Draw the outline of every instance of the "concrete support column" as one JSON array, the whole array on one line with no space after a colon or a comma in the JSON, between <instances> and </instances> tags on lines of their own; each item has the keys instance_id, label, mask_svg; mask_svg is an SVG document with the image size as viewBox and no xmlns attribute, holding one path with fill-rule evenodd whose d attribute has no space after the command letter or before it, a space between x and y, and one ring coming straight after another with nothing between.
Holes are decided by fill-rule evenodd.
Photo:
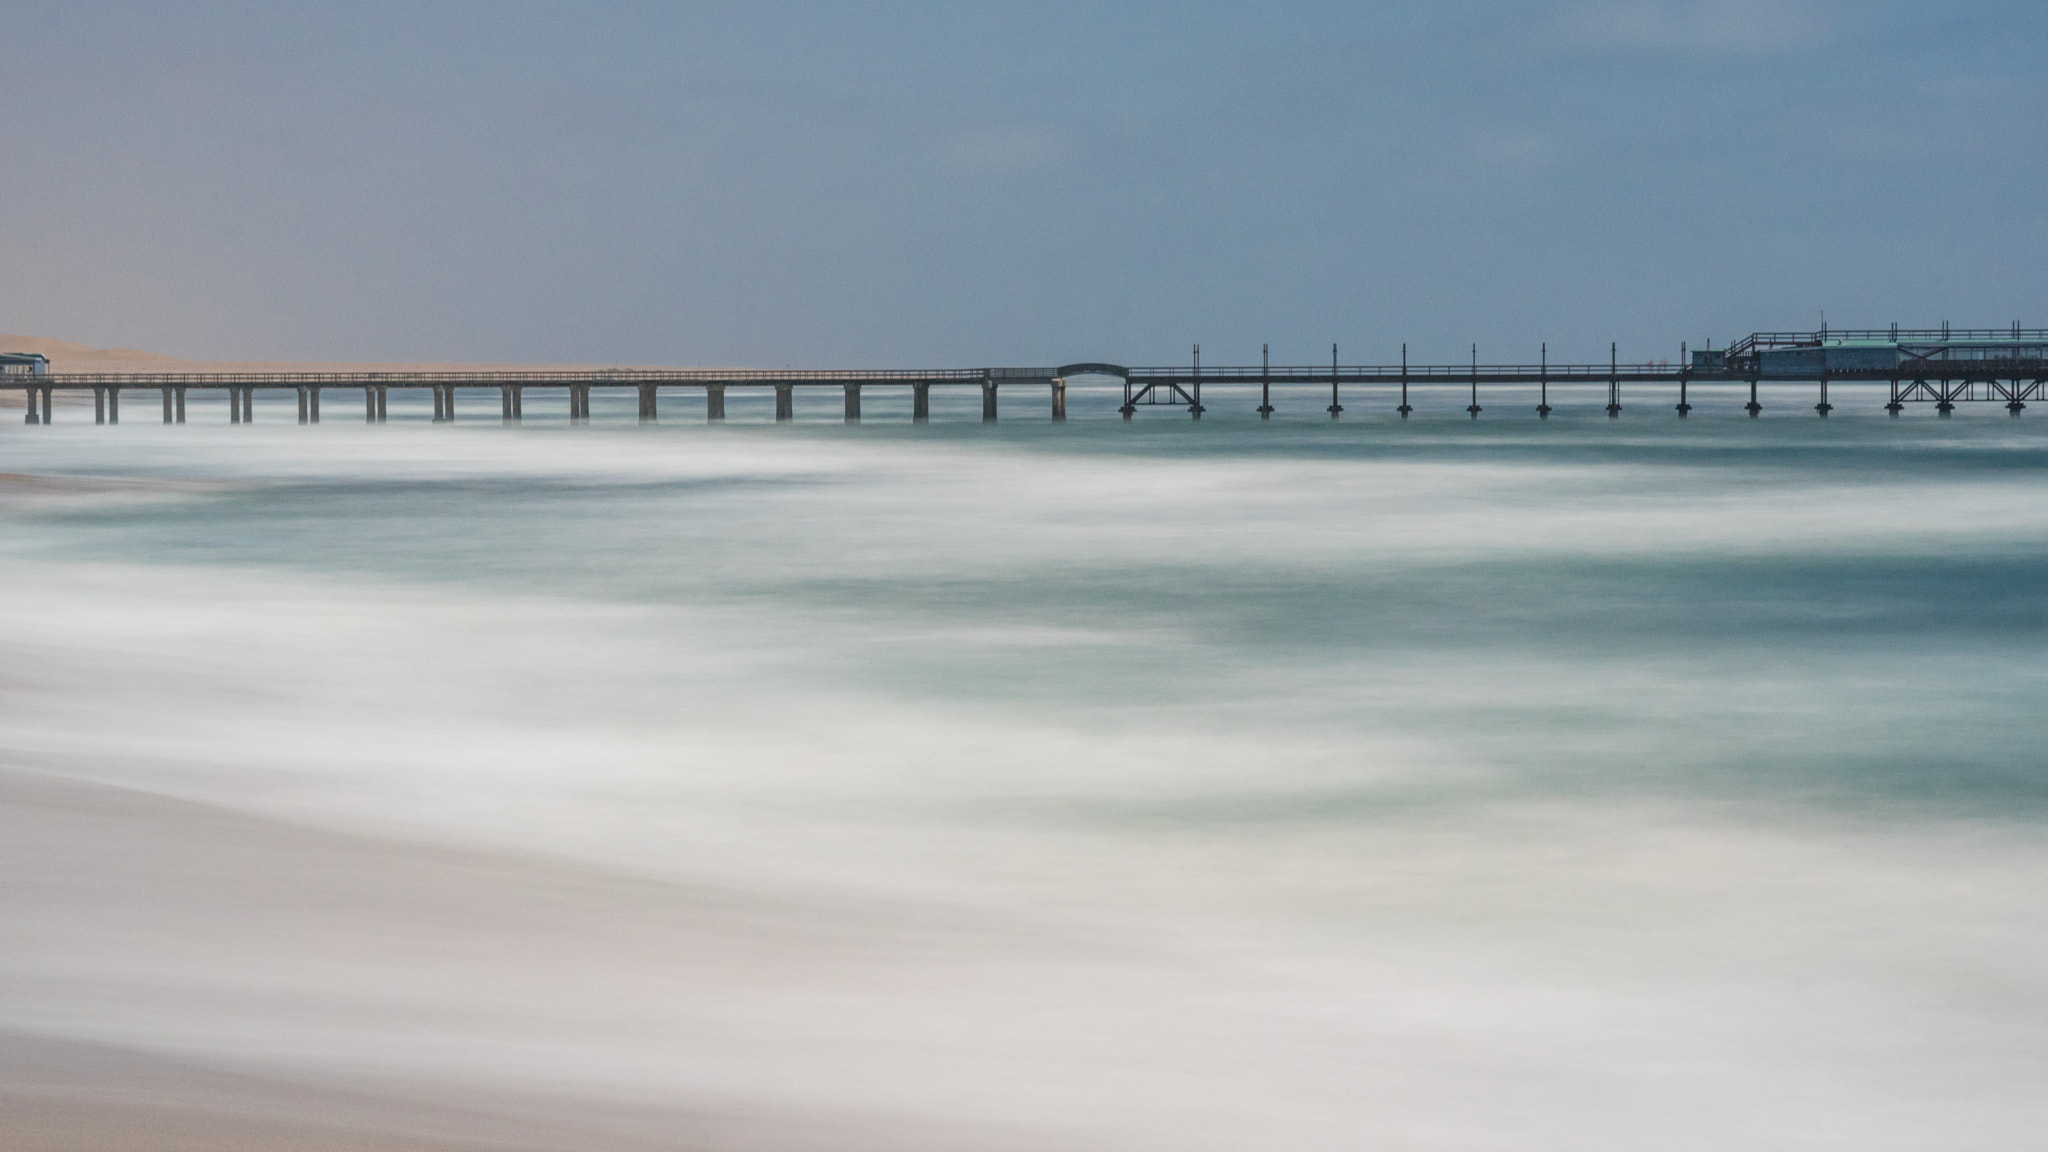
<instances>
[{"instance_id":1,"label":"concrete support column","mask_svg":"<svg viewBox=\"0 0 2048 1152\"><path fill-rule=\"evenodd\" d=\"M523 422L523 385L515 384L510 387L511 419L515 422Z\"/></svg>"},{"instance_id":2,"label":"concrete support column","mask_svg":"<svg viewBox=\"0 0 2048 1152\"><path fill-rule=\"evenodd\" d=\"M1758 399L1758 378L1752 377L1749 381L1749 400L1744 409L1752 419L1758 418L1762 408Z\"/></svg>"},{"instance_id":3,"label":"concrete support column","mask_svg":"<svg viewBox=\"0 0 2048 1152\"><path fill-rule=\"evenodd\" d=\"M255 390L254 386L245 386L242 390L241 402L243 423L253 423L253 398Z\"/></svg>"},{"instance_id":4,"label":"concrete support column","mask_svg":"<svg viewBox=\"0 0 2048 1152\"><path fill-rule=\"evenodd\" d=\"M321 386L312 384L309 388L310 412L310 421L314 424L320 423L321 417Z\"/></svg>"},{"instance_id":5,"label":"concrete support column","mask_svg":"<svg viewBox=\"0 0 2048 1152\"><path fill-rule=\"evenodd\" d=\"M375 423L380 424L387 422L388 416L388 386L379 384L375 389Z\"/></svg>"},{"instance_id":6,"label":"concrete support column","mask_svg":"<svg viewBox=\"0 0 2048 1152\"><path fill-rule=\"evenodd\" d=\"M300 425L310 424L310 402L309 389L302 384L297 387L298 415L298 421Z\"/></svg>"},{"instance_id":7,"label":"concrete support column","mask_svg":"<svg viewBox=\"0 0 2048 1152\"><path fill-rule=\"evenodd\" d=\"M511 386L507 384L501 384L500 388L501 394L501 422L508 424L512 422Z\"/></svg>"},{"instance_id":8,"label":"concrete support column","mask_svg":"<svg viewBox=\"0 0 2048 1152\"><path fill-rule=\"evenodd\" d=\"M849 423L859 423L861 419L861 385L857 383L844 384L844 422Z\"/></svg>"},{"instance_id":9,"label":"concrete support column","mask_svg":"<svg viewBox=\"0 0 2048 1152\"><path fill-rule=\"evenodd\" d=\"M43 422L39 415L39 388L30 387L25 390L25 424L38 424Z\"/></svg>"},{"instance_id":10,"label":"concrete support column","mask_svg":"<svg viewBox=\"0 0 2048 1152\"><path fill-rule=\"evenodd\" d=\"M638 386L639 400L639 420L644 423L658 421L658 413L657 386L650 384L642 384Z\"/></svg>"},{"instance_id":11,"label":"concrete support column","mask_svg":"<svg viewBox=\"0 0 2048 1152\"><path fill-rule=\"evenodd\" d=\"M364 394L366 424L377 424L377 408L376 399L377 391L374 386L366 385L363 390Z\"/></svg>"},{"instance_id":12,"label":"concrete support column","mask_svg":"<svg viewBox=\"0 0 2048 1152\"><path fill-rule=\"evenodd\" d=\"M42 406L41 423L47 425L52 422L53 410L53 387L46 386L41 389Z\"/></svg>"},{"instance_id":13,"label":"concrete support column","mask_svg":"<svg viewBox=\"0 0 2048 1152\"><path fill-rule=\"evenodd\" d=\"M574 424L586 422L588 418L588 385L571 385L569 389L570 421Z\"/></svg>"},{"instance_id":14,"label":"concrete support column","mask_svg":"<svg viewBox=\"0 0 2048 1152\"><path fill-rule=\"evenodd\" d=\"M440 385L435 385L430 388L433 402L433 422L437 423L445 421L444 389Z\"/></svg>"},{"instance_id":15,"label":"concrete support column","mask_svg":"<svg viewBox=\"0 0 2048 1152\"><path fill-rule=\"evenodd\" d=\"M95 386L93 390L95 399L95 425L104 425L107 421L106 412L107 390L102 386Z\"/></svg>"},{"instance_id":16,"label":"concrete support column","mask_svg":"<svg viewBox=\"0 0 2048 1152\"><path fill-rule=\"evenodd\" d=\"M1123 381L1123 403L1119 410L1127 423L1131 420L1135 411L1131 382L1127 375Z\"/></svg>"},{"instance_id":17,"label":"concrete support column","mask_svg":"<svg viewBox=\"0 0 2048 1152\"><path fill-rule=\"evenodd\" d=\"M913 383L913 411L912 416L913 422L923 423L929 421L929 401L930 385L926 383Z\"/></svg>"},{"instance_id":18,"label":"concrete support column","mask_svg":"<svg viewBox=\"0 0 2048 1152\"><path fill-rule=\"evenodd\" d=\"M984 423L991 423L997 420L998 405L997 398L997 383L992 379L985 379L982 383L982 418Z\"/></svg>"},{"instance_id":19,"label":"concrete support column","mask_svg":"<svg viewBox=\"0 0 2048 1152\"><path fill-rule=\"evenodd\" d=\"M1828 400L1828 378L1824 368L1820 378L1820 398L1815 407L1818 416L1826 419L1833 407Z\"/></svg>"},{"instance_id":20,"label":"concrete support column","mask_svg":"<svg viewBox=\"0 0 2048 1152\"><path fill-rule=\"evenodd\" d=\"M182 424L186 422L186 387L181 386L173 388L174 396L175 424Z\"/></svg>"},{"instance_id":21,"label":"concrete support column","mask_svg":"<svg viewBox=\"0 0 2048 1152\"><path fill-rule=\"evenodd\" d=\"M1066 395L1067 383L1064 378L1054 378L1051 384L1051 418L1053 422L1064 422L1066 418Z\"/></svg>"},{"instance_id":22,"label":"concrete support column","mask_svg":"<svg viewBox=\"0 0 2048 1152\"><path fill-rule=\"evenodd\" d=\"M119 386L110 386L107 390L107 397L108 403L107 408L108 424L119 424L119 408L120 390Z\"/></svg>"},{"instance_id":23,"label":"concrete support column","mask_svg":"<svg viewBox=\"0 0 2048 1152\"><path fill-rule=\"evenodd\" d=\"M723 422L725 418L725 386L721 384L706 384L705 389L707 422Z\"/></svg>"},{"instance_id":24,"label":"concrete support column","mask_svg":"<svg viewBox=\"0 0 2048 1152\"><path fill-rule=\"evenodd\" d=\"M161 390L162 410L162 423L171 425L174 421L173 389L169 386L163 386Z\"/></svg>"},{"instance_id":25,"label":"concrete support column","mask_svg":"<svg viewBox=\"0 0 2048 1152\"><path fill-rule=\"evenodd\" d=\"M775 384L775 421L780 422L793 421L793 384Z\"/></svg>"}]
</instances>

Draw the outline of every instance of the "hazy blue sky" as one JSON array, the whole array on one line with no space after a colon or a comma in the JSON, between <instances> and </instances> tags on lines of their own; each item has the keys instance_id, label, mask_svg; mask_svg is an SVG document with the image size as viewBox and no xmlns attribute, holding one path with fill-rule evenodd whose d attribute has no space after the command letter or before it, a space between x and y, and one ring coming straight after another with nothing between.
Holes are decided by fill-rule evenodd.
<instances>
[{"instance_id":1,"label":"hazy blue sky","mask_svg":"<svg viewBox=\"0 0 2048 1152\"><path fill-rule=\"evenodd\" d=\"M1419 358L1521 360L1547 338L1558 356L1677 355L1677 343L1771 327L1899 322L2048 323L2048 4L2029 2L1669 0L1569 3L1097 3L0 4L0 143L8 157L0 179L0 330L207 357L554 360L825 366L1178 360L1197 339L1212 362L1254 359L1263 340L1283 359L1389 360L1406 339Z\"/></svg>"}]
</instances>

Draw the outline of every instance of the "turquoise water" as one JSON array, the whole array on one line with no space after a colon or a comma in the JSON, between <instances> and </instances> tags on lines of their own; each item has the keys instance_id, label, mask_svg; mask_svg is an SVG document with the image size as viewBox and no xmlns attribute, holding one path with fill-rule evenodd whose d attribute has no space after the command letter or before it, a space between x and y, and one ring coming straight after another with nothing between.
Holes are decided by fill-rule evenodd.
<instances>
[{"instance_id":1,"label":"turquoise water","mask_svg":"<svg viewBox=\"0 0 2048 1152\"><path fill-rule=\"evenodd\" d=\"M902 424L871 399L869 424L634 425L601 403L591 427L351 423L333 396L325 425L52 427L2 429L0 577L8 591L0 746L17 826L72 830L13 838L0 1028L332 1080L825 1117L887 1145L1087 1148L2009 1148L2042 1128L2048 1061L2048 778L2039 701L2048 682L2048 437L1995 411L1935 419L1587 416L1248 421L1228 395L1208 421L1098 418L1079 396L1067 426L1006 400L1004 423Z\"/></svg>"}]
</instances>

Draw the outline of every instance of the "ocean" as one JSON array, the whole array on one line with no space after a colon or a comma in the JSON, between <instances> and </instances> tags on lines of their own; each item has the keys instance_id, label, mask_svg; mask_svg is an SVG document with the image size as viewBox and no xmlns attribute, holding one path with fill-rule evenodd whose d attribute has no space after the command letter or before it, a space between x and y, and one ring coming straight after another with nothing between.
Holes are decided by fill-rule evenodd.
<instances>
[{"instance_id":1,"label":"ocean","mask_svg":"<svg viewBox=\"0 0 2048 1152\"><path fill-rule=\"evenodd\" d=\"M0 1046L15 1111L44 1127L187 1122L221 1146L299 1127L352 1147L815 1149L1404 1150L2013 1149L2048 1131L2048 435L1992 407L1892 419L1845 388L1829 421L1787 400L1752 422L1729 400L1684 422L1646 401L1612 422L1582 403L1545 422L1503 401L1474 423L1446 403L1403 424L1361 395L1335 424L1291 393L1271 423L1219 389L1203 422L1151 411L1125 424L1106 392L1074 391L1066 425L1006 393L1002 422L983 426L960 398L919 427L878 396L858 427L806 393L790 426L735 395L725 427L668 398L659 425L634 425L630 399L602 397L584 428L532 393L518 429L469 400L453 426L394 394L392 424L370 428L337 389L318 428L265 399L248 427L194 398L192 424L127 423L0 427Z\"/></svg>"}]
</instances>

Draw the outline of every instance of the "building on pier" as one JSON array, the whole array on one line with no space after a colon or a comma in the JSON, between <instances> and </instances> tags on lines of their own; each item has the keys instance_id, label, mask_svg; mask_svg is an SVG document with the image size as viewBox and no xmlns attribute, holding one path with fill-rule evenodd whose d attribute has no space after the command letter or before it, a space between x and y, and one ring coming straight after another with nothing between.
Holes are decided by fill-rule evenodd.
<instances>
[{"instance_id":1,"label":"building on pier","mask_svg":"<svg viewBox=\"0 0 2048 1152\"><path fill-rule=\"evenodd\" d=\"M48 374L48 360L44 355L35 353L0 353L0 375L30 375L39 376Z\"/></svg>"},{"instance_id":2,"label":"building on pier","mask_svg":"<svg viewBox=\"0 0 2048 1152\"><path fill-rule=\"evenodd\" d=\"M1994 372L2007 365L2039 365L2048 354L2048 330L2014 328L2006 329L1849 330L1800 333L1771 332L1751 334L1722 352L1695 352L1693 367L1776 380L1818 379L1824 376L1964 376Z\"/></svg>"}]
</instances>

